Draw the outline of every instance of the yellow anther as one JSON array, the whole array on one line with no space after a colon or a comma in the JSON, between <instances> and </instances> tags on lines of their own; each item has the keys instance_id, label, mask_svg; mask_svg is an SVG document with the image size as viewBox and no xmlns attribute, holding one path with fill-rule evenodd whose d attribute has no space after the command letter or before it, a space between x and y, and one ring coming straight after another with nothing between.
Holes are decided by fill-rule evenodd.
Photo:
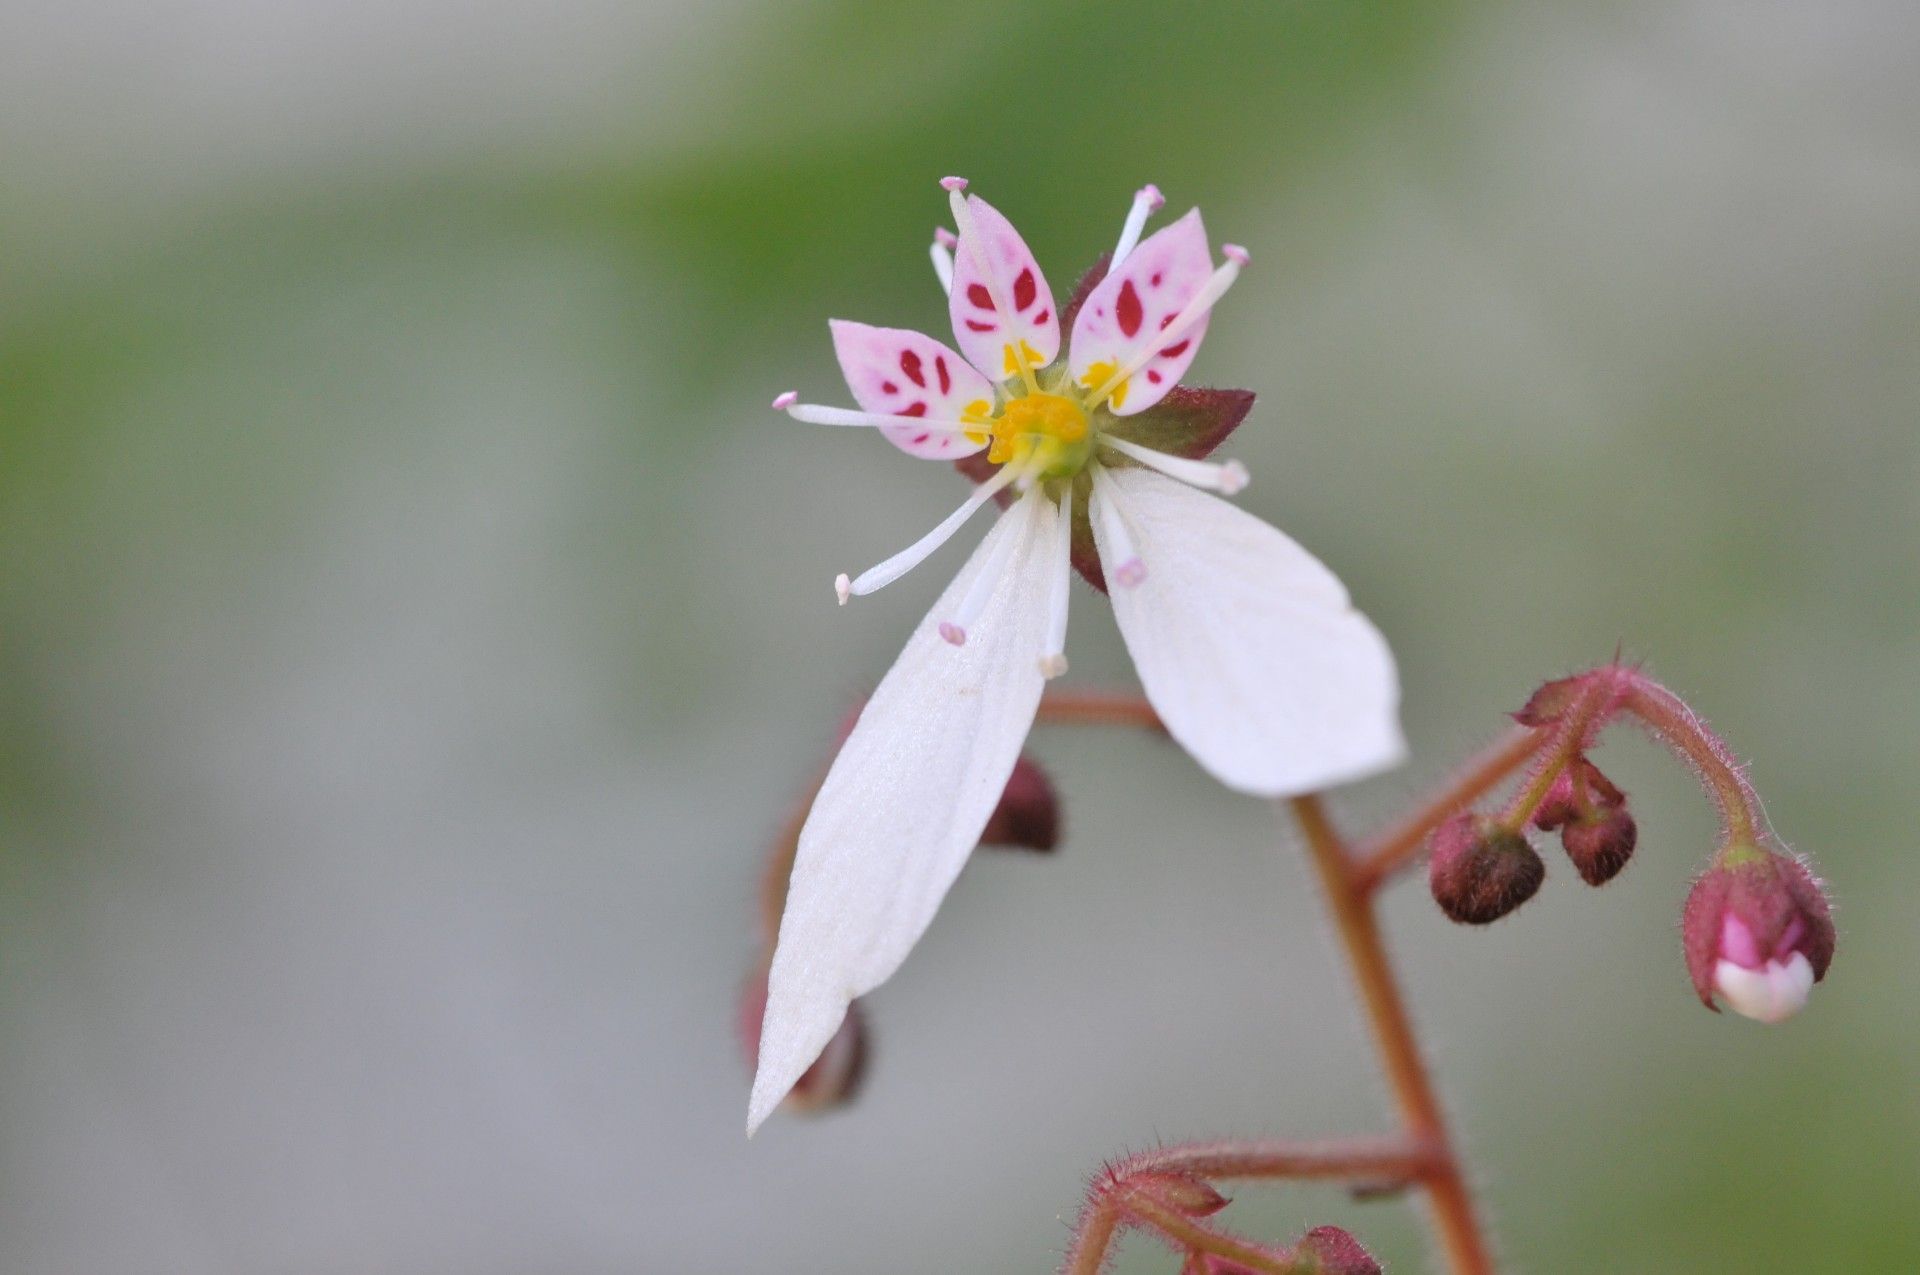
<instances>
[{"instance_id":1,"label":"yellow anther","mask_svg":"<svg viewBox=\"0 0 1920 1275\"><path fill-rule=\"evenodd\" d=\"M1021 339L1018 350L1010 343L1003 346L1003 361L1005 374L1010 377L1017 374L1031 380L1032 370L1041 365L1043 361L1036 350L1026 341Z\"/></svg>"},{"instance_id":2,"label":"yellow anther","mask_svg":"<svg viewBox=\"0 0 1920 1275\"><path fill-rule=\"evenodd\" d=\"M1080 379L1082 385L1092 394L1108 382L1119 369L1118 360L1104 360L1092 364ZM1115 409L1124 405L1130 382L1129 378L1119 382L1105 397Z\"/></svg>"}]
</instances>

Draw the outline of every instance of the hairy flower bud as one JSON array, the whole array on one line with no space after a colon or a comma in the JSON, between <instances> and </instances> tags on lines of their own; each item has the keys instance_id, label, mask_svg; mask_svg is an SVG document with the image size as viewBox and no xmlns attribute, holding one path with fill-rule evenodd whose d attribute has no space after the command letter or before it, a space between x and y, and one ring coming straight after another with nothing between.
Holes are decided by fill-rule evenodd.
<instances>
[{"instance_id":1,"label":"hairy flower bud","mask_svg":"<svg viewBox=\"0 0 1920 1275\"><path fill-rule=\"evenodd\" d=\"M1698 996L1711 1009L1715 993L1739 1014L1767 1023L1781 1022L1803 1008L1812 985L1824 977L1837 942L1828 902L1818 882L1798 859L1747 843L1724 846L1712 867L1694 884L1683 913L1683 952Z\"/></svg>"},{"instance_id":2,"label":"hairy flower bud","mask_svg":"<svg viewBox=\"0 0 1920 1275\"><path fill-rule=\"evenodd\" d=\"M789 1111L809 1113L827 1110L853 1100L865 1075L868 1048L862 1008L857 1000L850 1004L842 1023L820 1055L789 1091L782 1105ZM757 1061L768 990L767 975L764 969L749 982L742 994L739 1025L741 1041L749 1067Z\"/></svg>"},{"instance_id":3,"label":"hairy flower bud","mask_svg":"<svg viewBox=\"0 0 1920 1275\"><path fill-rule=\"evenodd\" d=\"M1530 899L1544 879L1544 863L1523 835L1486 816L1467 811L1442 823L1433 834L1429 873L1432 896L1450 919L1463 924L1486 924L1498 919Z\"/></svg>"},{"instance_id":4,"label":"hairy flower bud","mask_svg":"<svg viewBox=\"0 0 1920 1275\"><path fill-rule=\"evenodd\" d=\"M1338 1227L1322 1226L1310 1230L1295 1247L1292 1256L1303 1272L1310 1271L1318 1275L1381 1275L1382 1267L1359 1243L1350 1233Z\"/></svg>"},{"instance_id":5,"label":"hairy flower bud","mask_svg":"<svg viewBox=\"0 0 1920 1275\"><path fill-rule=\"evenodd\" d=\"M1631 857L1637 844L1637 823L1625 809L1615 809L1590 817L1581 817L1567 823L1560 831L1563 847L1582 879L1589 885L1598 887L1609 881L1623 869Z\"/></svg>"},{"instance_id":6,"label":"hairy flower bud","mask_svg":"<svg viewBox=\"0 0 1920 1275\"><path fill-rule=\"evenodd\" d=\"M1585 756L1578 756L1554 782L1532 816L1534 825L1543 830L1560 829L1562 844L1583 880L1594 887L1604 884L1624 869L1637 844L1637 825L1626 809L1626 796Z\"/></svg>"},{"instance_id":7,"label":"hairy flower bud","mask_svg":"<svg viewBox=\"0 0 1920 1275\"><path fill-rule=\"evenodd\" d=\"M1017 761L1001 799L981 835L982 845L1046 852L1053 851L1058 841L1060 820L1058 802L1053 785L1043 768L1022 755Z\"/></svg>"}]
</instances>

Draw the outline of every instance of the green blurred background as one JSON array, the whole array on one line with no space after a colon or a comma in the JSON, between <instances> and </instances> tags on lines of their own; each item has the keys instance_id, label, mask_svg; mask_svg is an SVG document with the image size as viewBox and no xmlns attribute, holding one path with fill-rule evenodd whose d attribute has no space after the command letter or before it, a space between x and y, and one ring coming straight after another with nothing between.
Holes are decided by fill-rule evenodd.
<instances>
[{"instance_id":1,"label":"green blurred background","mask_svg":"<svg viewBox=\"0 0 1920 1275\"><path fill-rule=\"evenodd\" d=\"M979 861L900 975L871 999L875 1067L856 1107L741 1138L747 1077L732 1034L760 855L852 697L876 680L962 550L859 608L836 610L828 581L901 547L958 500L957 479L854 432L805 429L765 410L776 390L839 401L826 318L943 328L925 252L945 173L964 173L1023 229L1059 288L1113 239L1133 187L1151 179L1255 258L1214 325L1194 378L1261 393L1232 449L1256 475L1243 500L1335 565L1399 651L1414 761L1338 800L1356 828L1442 775L1539 681L1627 648L1691 698L1752 762L1776 826L1832 880L1843 934L1835 971L1801 1019L1775 1031L1700 1010L1678 958L1677 910L1713 827L1686 777L1630 736L1602 753L1642 814L1641 858L1602 893L1556 862L1539 901L1485 933L1450 928L1410 882L1386 906L1509 1269L1530 1272L1908 1271L1920 1266L1915 743L1920 723L1920 16L1906 0L1631 0L1623 4L711 4L12 0L0 9L0 1261L7 1272L1049 1271L1089 1173L1104 1158L1165 1138L1383 1128L1380 1086L1299 856L1264 807L1217 790L1179 752L1131 738L1043 733L1035 745L1067 795L1068 840L1056 859ZM1430 1268L1416 1211L1322 1192L1248 1189L1227 1219L1267 1239L1339 1221L1404 1273ZM1070 684L1130 684L1111 617L1079 592ZM1170 1271L1166 1255L1132 1245L1121 1271Z\"/></svg>"}]
</instances>

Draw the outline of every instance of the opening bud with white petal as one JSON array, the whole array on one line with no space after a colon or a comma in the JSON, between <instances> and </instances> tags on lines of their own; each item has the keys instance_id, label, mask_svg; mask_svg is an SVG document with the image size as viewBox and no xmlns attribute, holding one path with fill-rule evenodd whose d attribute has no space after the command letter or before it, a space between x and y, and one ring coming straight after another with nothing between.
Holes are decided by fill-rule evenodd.
<instances>
[{"instance_id":1,"label":"opening bud with white petal","mask_svg":"<svg viewBox=\"0 0 1920 1275\"><path fill-rule=\"evenodd\" d=\"M1803 1009L1813 984L1824 978L1837 942L1829 904L1819 883L1799 859L1742 841L1724 845L1710 868L1691 889L1683 914L1683 949L1696 992L1710 1009L1716 996L1739 1014L1765 1023L1779 1023Z\"/></svg>"},{"instance_id":2,"label":"opening bud with white petal","mask_svg":"<svg viewBox=\"0 0 1920 1275\"><path fill-rule=\"evenodd\" d=\"M1544 879L1545 867L1539 855L1521 833L1488 816L1466 811L1440 824L1432 836L1429 870L1431 894L1449 918L1461 924L1487 924L1504 916L1532 897Z\"/></svg>"}]
</instances>

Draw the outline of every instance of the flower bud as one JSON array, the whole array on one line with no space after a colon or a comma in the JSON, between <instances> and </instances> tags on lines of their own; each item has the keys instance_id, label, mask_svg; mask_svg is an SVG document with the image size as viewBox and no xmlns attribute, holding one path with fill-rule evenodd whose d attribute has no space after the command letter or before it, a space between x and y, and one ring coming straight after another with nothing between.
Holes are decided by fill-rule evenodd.
<instances>
[{"instance_id":1,"label":"flower bud","mask_svg":"<svg viewBox=\"0 0 1920 1275\"><path fill-rule=\"evenodd\" d=\"M850 1004L842 1023L812 1066L798 1079L782 1104L789 1111L811 1113L827 1110L847 1103L856 1095L864 1075L868 1051L863 1013L857 1000ZM739 1025L742 1045L750 1069L756 1064L768 992L767 973L763 970L750 981L742 994Z\"/></svg>"},{"instance_id":2,"label":"flower bud","mask_svg":"<svg viewBox=\"0 0 1920 1275\"><path fill-rule=\"evenodd\" d=\"M1338 1227L1322 1226L1309 1231L1293 1249L1293 1258L1303 1269L1321 1275L1381 1275L1382 1267L1358 1242L1350 1233Z\"/></svg>"},{"instance_id":3,"label":"flower bud","mask_svg":"<svg viewBox=\"0 0 1920 1275\"><path fill-rule=\"evenodd\" d=\"M1770 1024L1785 1020L1804 1006L1812 985L1823 978L1832 957L1836 940L1828 902L1818 883L1798 859L1749 844L1724 846L1712 867L1694 884L1683 913L1683 944L1689 972L1701 1001L1712 1009L1714 993L1739 1014Z\"/></svg>"},{"instance_id":4,"label":"flower bud","mask_svg":"<svg viewBox=\"0 0 1920 1275\"><path fill-rule=\"evenodd\" d=\"M1053 851L1058 841L1060 818L1057 798L1052 783L1042 768L1022 755L1017 761L1001 798L981 835L982 845L1046 852Z\"/></svg>"},{"instance_id":5,"label":"flower bud","mask_svg":"<svg viewBox=\"0 0 1920 1275\"><path fill-rule=\"evenodd\" d=\"M1442 823L1433 834L1429 873L1432 896L1450 919L1463 924L1487 924L1511 912L1535 894L1544 877L1544 863L1523 835L1486 816L1467 811Z\"/></svg>"},{"instance_id":6,"label":"flower bud","mask_svg":"<svg viewBox=\"0 0 1920 1275\"><path fill-rule=\"evenodd\" d=\"M1231 1201L1205 1180L1188 1174L1155 1172L1136 1175L1128 1182L1129 1189L1150 1197L1159 1204L1190 1217L1207 1217L1226 1207Z\"/></svg>"},{"instance_id":7,"label":"flower bud","mask_svg":"<svg viewBox=\"0 0 1920 1275\"><path fill-rule=\"evenodd\" d=\"M1625 867L1637 845L1637 824L1625 809L1614 809L1591 818L1581 817L1567 823L1560 831L1563 847L1582 879L1589 885L1598 887L1609 881Z\"/></svg>"},{"instance_id":8,"label":"flower bud","mask_svg":"<svg viewBox=\"0 0 1920 1275\"><path fill-rule=\"evenodd\" d=\"M1606 883L1622 870L1630 858L1637 842L1637 825L1626 809L1626 796L1585 756L1578 756L1554 782L1532 816L1535 826L1543 830L1560 829L1562 844L1583 880L1595 887Z\"/></svg>"}]
</instances>

